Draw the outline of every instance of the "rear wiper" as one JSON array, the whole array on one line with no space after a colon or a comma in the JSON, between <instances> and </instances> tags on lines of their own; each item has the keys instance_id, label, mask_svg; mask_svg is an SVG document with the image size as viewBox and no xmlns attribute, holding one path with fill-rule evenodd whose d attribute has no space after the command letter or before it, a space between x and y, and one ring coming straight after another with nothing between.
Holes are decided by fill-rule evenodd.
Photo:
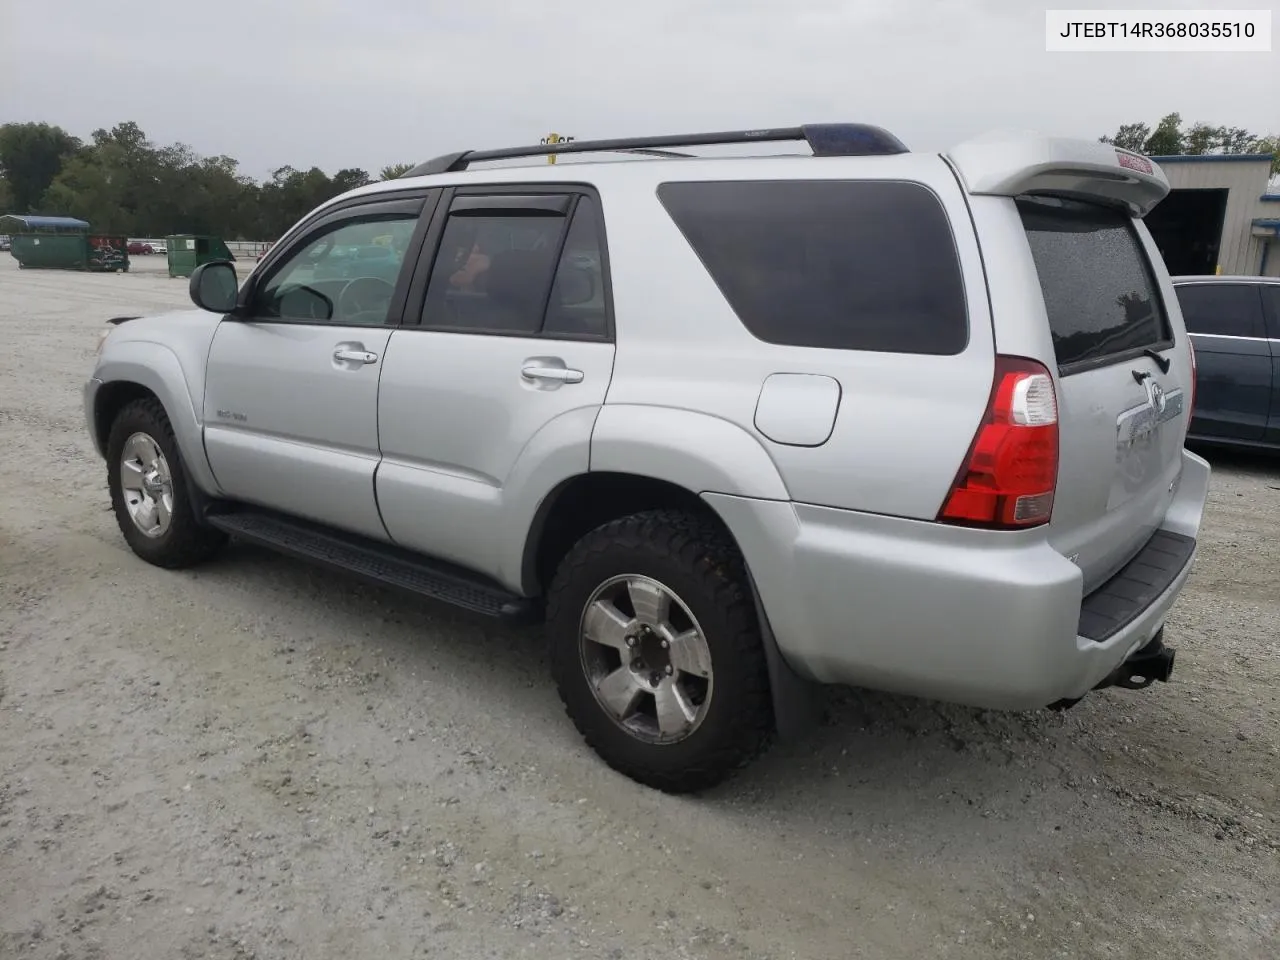
<instances>
[{"instance_id":1,"label":"rear wiper","mask_svg":"<svg viewBox=\"0 0 1280 960\"><path fill-rule=\"evenodd\" d=\"M1171 361L1163 356L1152 348L1144 348L1143 354L1153 360L1159 368L1162 374L1167 374L1171 366Z\"/></svg>"}]
</instances>

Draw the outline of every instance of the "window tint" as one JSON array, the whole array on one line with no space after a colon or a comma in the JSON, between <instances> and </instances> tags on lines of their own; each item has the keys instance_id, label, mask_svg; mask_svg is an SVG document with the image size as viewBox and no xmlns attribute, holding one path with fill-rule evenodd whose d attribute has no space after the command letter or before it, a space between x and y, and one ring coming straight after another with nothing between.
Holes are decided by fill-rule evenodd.
<instances>
[{"instance_id":1,"label":"window tint","mask_svg":"<svg viewBox=\"0 0 1280 960\"><path fill-rule=\"evenodd\" d=\"M338 223L305 241L300 248L288 254L257 292L253 312L256 317L315 321L354 325L385 325L396 281L417 221L417 215L385 215L352 219Z\"/></svg>"},{"instance_id":2,"label":"window tint","mask_svg":"<svg viewBox=\"0 0 1280 960\"><path fill-rule=\"evenodd\" d=\"M1245 337L1264 337L1265 333L1259 290L1254 286L1246 284L1194 284L1175 287L1187 330L1193 333Z\"/></svg>"},{"instance_id":3,"label":"window tint","mask_svg":"<svg viewBox=\"0 0 1280 960\"><path fill-rule=\"evenodd\" d=\"M1267 284L1262 286L1263 300L1266 305L1268 317L1267 336L1273 339L1280 339L1280 284Z\"/></svg>"},{"instance_id":4,"label":"window tint","mask_svg":"<svg viewBox=\"0 0 1280 960\"><path fill-rule=\"evenodd\" d=\"M479 214L452 212L445 227L428 286L422 321L423 325L464 331L533 334L540 331L565 224L565 217L542 211L505 214L499 212Z\"/></svg>"},{"instance_id":5,"label":"window tint","mask_svg":"<svg viewBox=\"0 0 1280 960\"><path fill-rule=\"evenodd\" d=\"M1018 206L1036 267L1052 333L1057 362L1061 366L1098 359L1170 340L1169 328L1152 273L1129 217L1120 211L1086 203L1060 199L1040 198L1019 200Z\"/></svg>"},{"instance_id":6,"label":"window tint","mask_svg":"<svg viewBox=\"0 0 1280 960\"><path fill-rule=\"evenodd\" d=\"M860 181L667 182L658 189L659 198L746 328L760 340L781 345L928 354L954 354L964 349L968 334L964 287L952 233L943 206L927 188L913 183Z\"/></svg>"},{"instance_id":7,"label":"window tint","mask_svg":"<svg viewBox=\"0 0 1280 960\"><path fill-rule=\"evenodd\" d=\"M423 326L462 331L534 335L544 331L551 336L603 336L606 332L602 260L593 198L579 197L572 222L547 210L527 209L518 213L480 208L452 212L446 224L428 286L422 321Z\"/></svg>"},{"instance_id":8,"label":"window tint","mask_svg":"<svg viewBox=\"0 0 1280 960\"><path fill-rule=\"evenodd\" d=\"M552 288L543 330L546 335L606 337L607 321L602 250L600 240L596 201L588 195L578 200Z\"/></svg>"}]
</instances>

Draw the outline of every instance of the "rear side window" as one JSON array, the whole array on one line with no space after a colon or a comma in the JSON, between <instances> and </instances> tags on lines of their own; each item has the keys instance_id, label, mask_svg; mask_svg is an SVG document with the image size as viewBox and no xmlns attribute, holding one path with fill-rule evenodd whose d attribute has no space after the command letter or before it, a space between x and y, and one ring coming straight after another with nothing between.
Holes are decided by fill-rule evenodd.
<instances>
[{"instance_id":1,"label":"rear side window","mask_svg":"<svg viewBox=\"0 0 1280 960\"><path fill-rule=\"evenodd\" d=\"M886 352L947 355L962 352L968 340L967 313L961 270L949 222L939 199L921 184L893 181L742 181L665 183L657 190L660 201L699 257L744 326L760 340L781 345Z\"/></svg>"},{"instance_id":2,"label":"rear side window","mask_svg":"<svg viewBox=\"0 0 1280 960\"><path fill-rule=\"evenodd\" d=\"M1172 337L1153 274L1130 218L1125 213L1098 205L1057 198L1027 198L1017 202L1036 268L1052 333L1057 362L1060 367L1105 359L1171 341Z\"/></svg>"},{"instance_id":3,"label":"rear side window","mask_svg":"<svg viewBox=\"0 0 1280 960\"><path fill-rule=\"evenodd\" d=\"M1175 287L1187 330L1192 333L1236 337L1266 337L1259 290L1254 286L1245 284L1194 284Z\"/></svg>"}]
</instances>

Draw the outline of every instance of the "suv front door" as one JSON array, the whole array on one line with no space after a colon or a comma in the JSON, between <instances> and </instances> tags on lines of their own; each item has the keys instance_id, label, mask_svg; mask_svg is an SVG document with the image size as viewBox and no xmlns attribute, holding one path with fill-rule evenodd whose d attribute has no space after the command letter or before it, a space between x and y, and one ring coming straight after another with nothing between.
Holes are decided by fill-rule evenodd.
<instances>
[{"instance_id":1,"label":"suv front door","mask_svg":"<svg viewBox=\"0 0 1280 960\"><path fill-rule=\"evenodd\" d=\"M456 191L433 229L411 289L405 325L391 336L378 402L382 460L375 485L383 518L394 542L500 578L511 588L519 587L519 573L502 562L520 549L540 500L561 481L587 471L592 428L611 379L614 353L603 222L597 198L585 188L469 188Z\"/></svg>"},{"instance_id":2,"label":"suv front door","mask_svg":"<svg viewBox=\"0 0 1280 960\"><path fill-rule=\"evenodd\" d=\"M1244 282L1207 280L1177 284L1175 288L1188 333L1192 340L1197 361L1196 396L1190 435L1228 440L1257 441L1264 437L1271 403L1273 357L1263 318L1261 295L1258 285Z\"/></svg>"},{"instance_id":3,"label":"suv front door","mask_svg":"<svg viewBox=\"0 0 1280 960\"><path fill-rule=\"evenodd\" d=\"M232 499L269 507L383 540L387 536L378 512L372 481L379 461L377 414L378 383L389 338L402 317L410 270L421 244L423 196L356 204L321 216L277 252L250 289L244 317L229 317L219 325L209 354L204 401L205 443L210 465L223 492ZM378 256L352 256L352 249L386 247Z\"/></svg>"}]
</instances>

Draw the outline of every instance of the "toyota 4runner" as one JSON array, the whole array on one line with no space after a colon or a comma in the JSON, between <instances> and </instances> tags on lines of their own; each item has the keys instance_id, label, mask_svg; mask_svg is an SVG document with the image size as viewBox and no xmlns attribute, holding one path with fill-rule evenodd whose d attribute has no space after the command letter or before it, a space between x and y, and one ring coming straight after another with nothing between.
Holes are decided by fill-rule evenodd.
<instances>
[{"instance_id":1,"label":"toyota 4runner","mask_svg":"<svg viewBox=\"0 0 1280 960\"><path fill-rule=\"evenodd\" d=\"M1143 687L1168 678L1174 662L1162 626L1192 567L1210 469L1184 446L1195 386L1194 356L1169 278L1141 218L1168 193L1166 177L1148 158L1096 142L993 134L939 154L914 153L876 126L828 124L785 129L589 142L452 154L327 202L292 227L240 284L229 261L202 265L189 281L196 310L114 321L103 337L84 405L123 537L141 559L165 568L206 560L232 536L490 615L545 619L558 692L579 731L608 764L643 783L676 792L716 782L760 752L808 681L855 685L1015 711L1070 704L1099 686ZM790 140L806 143L814 156L689 157L689 146ZM588 162L542 163L552 153Z\"/></svg>"}]
</instances>

